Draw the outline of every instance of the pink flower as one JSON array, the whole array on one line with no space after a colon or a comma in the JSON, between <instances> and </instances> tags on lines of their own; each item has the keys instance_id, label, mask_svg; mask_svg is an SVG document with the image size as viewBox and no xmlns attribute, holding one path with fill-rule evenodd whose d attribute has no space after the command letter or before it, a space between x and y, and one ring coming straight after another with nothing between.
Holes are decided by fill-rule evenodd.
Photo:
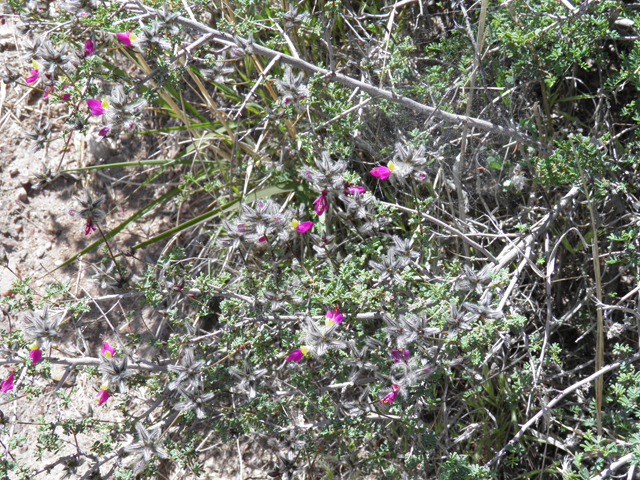
<instances>
[{"instance_id":1,"label":"pink flower","mask_svg":"<svg viewBox=\"0 0 640 480\"><path fill-rule=\"evenodd\" d=\"M89 37L85 42L84 49L85 55L88 56L92 54L94 52L95 48L93 43L91 39Z\"/></svg>"},{"instance_id":2,"label":"pink flower","mask_svg":"<svg viewBox=\"0 0 640 480\"><path fill-rule=\"evenodd\" d=\"M94 226L90 218L91 217L87 217L87 222L85 226L84 234L87 235L89 235L92 231L96 231L97 229L98 228Z\"/></svg>"},{"instance_id":3,"label":"pink flower","mask_svg":"<svg viewBox=\"0 0 640 480\"><path fill-rule=\"evenodd\" d=\"M45 87L43 95L43 98L47 98L50 92L52 92L52 87L49 85Z\"/></svg>"},{"instance_id":4,"label":"pink flower","mask_svg":"<svg viewBox=\"0 0 640 480\"><path fill-rule=\"evenodd\" d=\"M71 95L69 94L64 94L60 96L63 101L65 101L69 99ZM65 90L68 85L66 84L64 84L61 89L61 92Z\"/></svg>"},{"instance_id":5,"label":"pink flower","mask_svg":"<svg viewBox=\"0 0 640 480\"><path fill-rule=\"evenodd\" d=\"M266 236L263 236L259 238L258 241L259 243L263 243L266 242Z\"/></svg>"},{"instance_id":6,"label":"pink flower","mask_svg":"<svg viewBox=\"0 0 640 480\"><path fill-rule=\"evenodd\" d=\"M103 346L100 351L104 356L111 359L114 353L114 348L109 345L107 341L103 341Z\"/></svg>"},{"instance_id":7,"label":"pink flower","mask_svg":"<svg viewBox=\"0 0 640 480\"><path fill-rule=\"evenodd\" d=\"M105 126L99 131L98 135L103 137L107 135L109 133L110 129L110 127L109 126Z\"/></svg>"},{"instance_id":8,"label":"pink flower","mask_svg":"<svg viewBox=\"0 0 640 480\"><path fill-rule=\"evenodd\" d=\"M396 384L391 385L392 391L380 400L380 404L386 404L393 403L396 397L398 392L400 389L400 385Z\"/></svg>"},{"instance_id":9,"label":"pink flower","mask_svg":"<svg viewBox=\"0 0 640 480\"><path fill-rule=\"evenodd\" d=\"M96 397L99 406L106 402L107 401L109 397L108 386L107 384L103 384L100 389Z\"/></svg>"},{"instance_id":10,"label":"pink flower","mask_svg":"<svg viewBox=\"0 0 640 480\"><path fill-rule=\"evenodd\" d=\"M39 77L39 73L37 69L34 69L30 71L30 76L26 77L25 80L27 83L31 83L35 82L38 78Z\"/></svg>"},{"instance_id":11,"label":"pink flower","mask_svg":"<svg viewBox=\"0 0 640 480\"><path fill-rule=\"evenodd\" d=\"M350 185L346 187L346 189L347 193L354 194L357 192L361 194L363 194L365 193L365 189L364 187L350 184Z\"/></svg>"},{"instance_id":12,"label":"pink flower","mask_svg":"<svg viewBox=\"0 0 640 480\"><path fill-rule=\"evenodd\" d=\"M116 35L125 45L130 46L132 42L133 41L137 40L137 36L133 33L129 32L125 32L123 33L116 33Z\"/></svg>"},{"instance_id":13,"label":"pink flower","mask_svg":"<svg viewBox=\"0 0 640 480\"><path fill-rule=\"evenodd\" d=\"M109 105L105 98L101 101L94 99L87 99L86 102L90 110L91 114L95 116L99 116L103 114L105 110Z\"/></svg>"},{"instance_id":14,"label":"pink flower","mask_svg":"<svg viewBox=\"0 0 640 480\"><path fill-rule=\"evenodd\" d=\"M32 360L31 364L34 365L38 362L39 362L42 357L42 352L39 348L38 344L34 343L30 348L29 356Z\"/></svg>"},{"instance_id":15,"label":"pink flower","mask_svg":"<svg viewBox=\"0 0 640 480\"><path fill-rule=\"evenodd\" d=\"M303 346L299 349L296 349L291 351L289 355L284 360L298 362L307 354L309 350L307 346Z\"/></svg>"},{"instance_id":16,"label":"pink flower","mask_svg":"<svg viewBox=\"0 0 640 480\"><path fill-rule=\"evenodd\" d=\"M292 228L293 228L301 234L306 232L313 227L314 223L310 221L299 223L295 218L291 223Z\"/></svg>"},{"instance_id":17,"label":"pink flower","mask_svg":"<svg viewBox=\"0 0 640 480\"><path fill-rule=\"evenodd\" d=\"M391 355L396 363L401 362L407 363L408 360L410 355L410 351L407 349L403 349L402 351L393 349L395 350L391 350Z\"/></svg>"},{"instance_id":18,"label":"pink flower","mask_svg":"<svg viewBox=\"0 0 640 480\"><path fill-rule=\"evenodd\" d=\"M331 326L334 322L337 323L341 323L343 319L343 315L339 312L339 306L336 305L332 310L328 310L326 314L326 320L325 322L326 326Z\"/></svg>"},{"instance_id":19,"label":"pink flower","mask_svg":"<svg viewBox=\"0 0 640 480\"><path fill-rule=\"evenodd\" d=\"M316 212L318 216L321 216L328 208L327 194L326 190L322 190L322 192L320 196L313 202L315 212Z\"/></svg>"},{"instance_id":20,"label":"pink flower","mask_svg":"<svg viewBox=\"0 0 640 480\"><path fill-rule=\"evenodd\" d=\"M14 377L13 373L10 373L6 380L2 380L2 382L0 382L0 392L1 392L5 393L14 388Z\"/></svg>"}]
</instances>

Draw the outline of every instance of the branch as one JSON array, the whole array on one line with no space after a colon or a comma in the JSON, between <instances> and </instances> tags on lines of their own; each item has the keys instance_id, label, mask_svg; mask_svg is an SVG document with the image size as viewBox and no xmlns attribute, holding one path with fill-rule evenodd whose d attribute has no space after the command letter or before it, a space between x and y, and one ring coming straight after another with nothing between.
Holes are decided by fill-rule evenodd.
<instances>
[{"instance_id":1,"label":"branch","mask_svg":"<svg viewBox=\"0 0 640 480\"><path fill-rule=\"evenodd\" d=\"M252 44L253 53L272 59L280 55L280 62L290 65L305 71L339 83L346 87L354 89L358 88L372 96L384 99L404 106L415 111L434 116L450 123L459 124L515 139L526 145L531 146L545 156L549 156L554 151L550 147L514 129L496 125L485 120L463 115L458 115L443 111L438 108L422 104L411 99L355 79L314 65L299 58L296 58L256 44ZM211 35L211 41L227 46L238 46L233 35L212 28L202 23L180 16L176 20L176 22L202 33ZM143 4L136 2L135 4L125 0L121 2L125 9L138 11ZM155 14L156 10L145 5L147 11ZM240 38L242 42L248 40Z\"/></svg>"},{"instance_id":2,"label":"branch","mask_svg":"<svg viewBox=\"0 0 640 480\"><path fill-rule=\"evenodd\" d=\"M565 389L536 414L524 424L512 439L500 450L496 456L484 466L490 467L499 461L507 452L510 447L519 442L522 435L546 413L552 409L564 398L585 385L589 384L599 377L616 369L626 363L631 363L640 360L640 353L639 353L620 361L610 364L599 370L595 373Z\"/></svg>"}]
</instances>

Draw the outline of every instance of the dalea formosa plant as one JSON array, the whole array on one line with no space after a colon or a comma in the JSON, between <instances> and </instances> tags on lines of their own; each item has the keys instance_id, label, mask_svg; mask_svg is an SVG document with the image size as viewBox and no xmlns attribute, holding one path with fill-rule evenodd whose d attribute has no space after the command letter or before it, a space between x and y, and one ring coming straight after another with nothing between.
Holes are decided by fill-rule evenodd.
<instances>
[{"instance_id":1,"label":"dalea formosa plant","mask_svg":"<svg viewBox=\"0 0 640 480\"><path fill-rule=\"evenodd\" d=\"M0 467L7 478L378 478L382 479L595 478L636 475L638 460L638 261L640 214L637 74L640 69L637 9L618 2L449 3L401 2L144 2L77 0L11 0L2 4L2 24L12 31L10 48L1 47L2 121L29 152L29 171L12 171L13 152L0 167L6 178L24 190L0 227L0 268L15 280L0 304L0 393L3 399ZM30 229L50 235L49 246L65 257L56 263L30 261L30 252L5 236L25 239Z\"/></svg>"}]
</instances>

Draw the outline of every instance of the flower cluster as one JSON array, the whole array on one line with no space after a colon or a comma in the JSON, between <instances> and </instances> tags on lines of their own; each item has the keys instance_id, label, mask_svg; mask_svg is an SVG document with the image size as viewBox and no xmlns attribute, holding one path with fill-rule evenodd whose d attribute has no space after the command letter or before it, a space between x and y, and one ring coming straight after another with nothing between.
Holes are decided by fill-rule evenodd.
<instances>
[{"instance_id":1,"label":"flower cluster","mask_svg":"<svg viewBox=\"0 0 640 480\"><path fill-rule=\"evenodd\" d=\"M42 349L48 349L59 334L59 329L63 319L63 315L59 314L50 314L48 305L45 304L40 313L29 311L25 312L22 317L24 322L23 333L24 337L31 343L29 347L29 355L32 365L36 364L43 357Z\"/></svg>"},{"instance_id":2,"label":"flower cluster","mask_svg":"<svg viewBox=\"0 0 640 480\"><path fill-rule=\"evenodd\" d=\"M274 81L277 89L281 96L280 101L285 106L294 105L296 109L300 109L300 101L308 96L308 89L302 82L305 74L301 72L295 77L290 66L286 64L284 77L281 81L280 79Z\"/></svg>"},{"instance_id":3,"label":"flower cluster","mask_svg":"<svg viewBox=\"0 0 640 480\"><path fill-rule=\"evenodd\" d=\"M105 200L105 196L103 195L94 200L89 191L85 189L84 194L84 199L77 196L73 197L79 208L69 210L69 215L75 218L80 218L86 220L84 232L85 235L89 235L92 231L98 230L96 226L107 214L99 208Z\"/></svg>"},{"instance_id":4,"label":"flower cluster","mask_svg":"<svg viewBox=\"0 0 640 480\"><path fill-rule=\"evenodd\" d=\"M345 191L345 180L342 174L346 168L346 163L342 160L333 162L329 153L324 150L319 158L315 158L314 162L317 169L306 167L299 171L300 176L306 181L309 182L312 189L321 195L313 202L316 213L320 216L328 209L329 201Z\"/></svg>"},{"instance_id":5,"label":"flower cluster","mask_svg":"<svg viewBox=\"0 0 640 480\"><path fill-rule=\"evenodd\" d=\"M146 99L138 99L130 102L122 86L116 85L109 96L100 100L96 99L87 99L86 102L92 115L95 116L103 116L104 125L99 132L99 137L111 136L115 136L121 133L122 131L129 132L133 131L135 125L147 105Z\"/></svg>"},{"instance_id":6,"label":"flower cluster","mask_svg":"<svg viewBox=\"0 0 640 480\"><path fill-rule=\"evenodd\" d=\"M296 211L290 208L282 211L279 204L271 199L266 201L259 201L255 207L250 207L244 203L240 219L234 223L223 220L227 236L219 240L220 244L235 249L245 242L254 245L265 245L268 243L284 243L297 238L311 229L314 225L312 221L301 222L297 219L304 214L302 206Z\"/></svg>"},{"instance_id":7,"label":"flower cluster","mask_svg":"<svg viewBox=\"0 0 640 480\"><path fill-rule=\"evenodd\" d=\"M415 180L422 181L426 179L426 173L418 168L426 164L425 149L423 145L417 148L396 143L395 148L395 153L392 160L389 161L386 166L379 165L375 167L370 171L371 175L383 180L389 179L395 182L406 183L408 177L413 177Z\"/></svg>"},{"instance_id":8,"label":"flower cluster","mask_svg":"<svg viewBox=\"0 0 640 480\"><path fill-rule=\"evenodd\" d=\"M125 353L120 360L114 358L115 351L105 340L99 354L100 363L98 368L102 375L102 381L100 389L97 395L97 400L100 406L109 399L109 389L114 385L118 386L121 391L125 389L125 379L131 375L131 371L128 368L128 357Z\"/></svg>"},{"instance_id":9,"label":"flower cluster","mask_svg":"<svg viewBox=\"0 0 640 480\"><path fill-rule=\"evenodd\" d=\"M306 354L311 353L316 357L323 357L329 349L344 349L348 346L345 342L333 338L342 319L342 315L339 312L338 306L327 312L325 326L320 326L315 323L311 317L306 317L306 327L303 332L303 336L305 344L298 349L294 350L284 359L295 362L299 362Z\"/></svg>"}]
</instances>

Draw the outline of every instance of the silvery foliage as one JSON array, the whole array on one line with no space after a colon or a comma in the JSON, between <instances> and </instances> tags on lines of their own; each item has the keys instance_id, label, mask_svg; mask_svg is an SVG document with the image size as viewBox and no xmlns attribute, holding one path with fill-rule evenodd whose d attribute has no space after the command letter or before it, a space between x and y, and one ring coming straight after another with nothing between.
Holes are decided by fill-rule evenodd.
<instances>
[{"instance_id":1,"label":"silvery foliage","mask_svg":"<svg viewBox=\"0 0 640 480\"><path fill-rule=\"evenodd\" d=\"M120 391L125 391L125 379L133 373L128 368L128 357L125 353L122 358L118 359L106 356L101 352L99 356L100 363L98 368L103 377L103 383L107 383L110 385L118 385Z\"/></svg>"},{"instance_id":2,"label":"silvery foliage","mask_svg":"<svg viewBox=\"0 0 640 480\"><path fill-rule=\"evenodd\" d=\"M129 101L126 93L121 85L117 85L112 91L107 100L109 104L104 113L104 117L106 125L109 129L109 135L115 135L119 133L123 130L129 131L133 130L135 124L138 120L144 110L147 106L147 101L144 99L138 99L134 101Z\"/></svg>"},{"instance_id":3,"label":"silvery foliage","mask_svg":"<svg viewBox=\"0 0 640 480\"><path fill-rule=\"evenodd\" d=\"M227 236L218 240L219 245L236 249L245 242L262 246L275 243L285 243L293 239L297 238L298 234L290 224L294 218L300 219L305 214L303 204L296 211L288 207L283 211L278 203L270 199L266 201L260 201L253 207L243 204L240 219L235 222L223 221Z\"/></svg>"},{"instance_id":4,"label":"silvery foliage","mask_svg":"<svg viewBox=\"0 0 640 480\"><path fill-rule=\"evenodd\" d=\"M297 26L301 24L310 14L306 11L301 14L298 14L298 8L293 6L293 4L289 4L288 10L282 15L282 19L284 22L285 31L288 31Z\"/></svg>"},{"instance_id":5,"label":"silvery foliage","mask_svg":"<svg viewBox=\"0 0 640 480\"><path fill-rule=\"evenodd\" d=\"M61 8L66 11L78 17L83 16L91 15L99 6L99 2L96 0L66 0L61 4Z\"/></svg>"},{"instance_id":6,"label":"silvery foliage","mask_svg":"<svg viewBox=\"0 0 640 480\"><path fill-rule=\"evenodd\" d=\"M320 158L314 158L316 169L309 167L305 167L299 170L299 175L308 182L313 190L320 193L326 191L328 196L343 194L345 180L342 174L346 168L346 164L343 160L333 161L328 151L322 151Z\"/></svg>"},{"instance_id":7,"label":"silvery foliage","mask_svg":"<svg viewBox=\"0 0 640 480\"><path fill-rule=\"evenodd\" d=\"M470 313L465 313L461 308L460 310L456 304L452 302L450 305L450 315L447 320L449 331L450 336L459 330L470 330L473 328L471 323L472 323L476 316Z\"/></svg>"},{"instance_id":8,"label":"silvery foliage","mask_svg":"<svg viewBox=\"0 0 640 480\"><path fill-rule=\"evenodd\" d=\"M36 53L37 61L43 68L42 73L51 77L49 80L52 82L57 77L58 69L68 73L76 70L76 66L79 62L79 59L76 55L73 49L69 49L66 44L55 46L48 40L43 40Z\"/></svg>"},{"instance_id":9,"label":"silvery foliage","mask_svg":"<svg viewBox=\"0 0 640 480\"><path fill-rule=\"evenodd\" d=\"M48 349L51 345L53 341L59 334L59 328L63 319L63 314L50 314L49 307L46 303L40 312L27 311L23 313L22 318L25 325L22 331L25 338L30 342L36 342L41 349Z\"/></svg>"},{"instance_id":10,"label":"silvery foliage","mask_svg":"<svg viewBox=\"0 0 640 480\"><path fill-rule=\"evenodd\" d=\"M179 387L188 390L195 390L202 386L202 376L201 372L205 362L204 360L195 360L193 348L187 348L178 365L167 365L168 370L178 374L177 378L171 382L170 382L168 386L170 390L177 390Z\"/></svg>"},{"instance_id":11,"label":"silvery foliage","mask_svg":"<svg viewBox=\"0 0 640 480\"><path fill-rule=\"evenodd\" d=\"M205 80L220 84L225 84L229 82L228 75L232 74L235 70L228 62L224 53L208 68L203 68L199 70Z\"/></svg>"},{"instance_id":12,"label":"silvery foliage","mask_svg":"<svg viewBox=\"0 0 640 480\"><path fill-rule=\"evenodd\" d=\"M124 447L125 451L133 454L132 462L134 475L141 473L154 455L159 458L164 459L169 457L167 451L160 445L161 437L161 426L157 425L146 430L140 421L135 425L139 437L139 441L128 445Z\"/></svg>"},{"instance_id":13,"label":"silvery foliage","mask_svg":"<svg viewBox=\"0 0 640 480\"><path fill-rule=\"evenodd\" d=\"M372 260L369 261L369 265L379 273L377 283L380 284L385 282L394 283L402 283L403 281L400 271L407 265L407 261L402 258L396 258L394 253L391 249L386 256L382 257L381 262L376 262Z\"/></svg>"},{"instance_id":14,"label":"silvery foliage","mask_svg":"<svg viewBox=\"0 0 640 480\"><path fill-rule=\"evenodd\" d=\"M496 319L504 316L502 311L492 308L491 305L492 293L488 290L482 294L479 302L476 304L468 302L464 302L461 306L469 312L469 319L474 320L482 318Z\"/></svg>"},{"instance_id":15,"label":"silvery foliage","mask_svg":"<svg viewBox=\"0 0 640 480\"><path fill-rule=\"evenodd\" d=\"M340 324L334 322L329 326L323 325L319 325L310 317L305 317L306 327L303 333L304 343L309 349L311 354L317 357L322 357L331 349L344 349L348 346L345 342L333 338Z\"/></svg>"},{"instance_id":16,"label":"silvery foliage","mask_svg":"<svg viewBox=\"0 0 640 480\"><path fill-rule=\"evenodd\" d=\"M441 332L440 328L431 326L428 312L424 311L417 314L400 315L397 321L401 324L401 329L397 331L397 342L398 346L406 346L417 341L424 345Z\"/></svg>"},{"instance_id":17,"label":"silvery foliage","mask_svg":"<svg viewBox=\"0 0 640 480\"><path fill-rule=\"evenodd\" d=\"M41 117L36 125L34 125L33 130L29 132L24 133L24 136L32 141L32 145L29 149L30 152L34 152L44 147L45 143L47 143L49 134L51 129L51 123L43 118Z\"/></svg>"},{"instance_id":18,"label":"silvery foliage","mask_svg":"<svg viewBox=\"0 0 640 480\"><path fill-rule=\"evenodd\" d=\"M90 223L94 224L98 223L105 218L106 214L100 207L104 202L106 197L102 195L94 199L89 191L90 190L84 190L84 194L83 198L74 195L73 198L79 208L77 209L70 209L69 214L75 218L90 220Z\"/></svg>"},{"instance_id":19,"label":"silvery foliage","mask_svg":"<svg viewBox=\"0 0 640 480\"><path fill-rule=\"evenodd\" d=\"M163 52L166 50L171 50L172 46L171 42L162 35L163 31L162 25L156 21L152 21L150 28L140 22L141 30L136 41L131 44L141 53L143 53L147 50L158 52Z\"/></svg>"},{"instance_id":20,"label":"silvery foliage","mask_svg":"<svg viewBox=\"0 0 640 480\"><path fill-rule=\"evenodd\" d=\"M236 377L239 381L233 389L237 392L243 392L251 399L255 398L256 394L256 385L261 377L267 373L267 369L253 369L251 364L246 358L243 363L243 369L241 370L234 367L229 367L229 372L232 376Z\"/></svg>"},{"instance_id":21,"label":"silvery foliage","mask_svg":"<svg viewBox=\"0 0 640 480\"><path fill-rule=\"evenodd\" d=\"M357 348L355 340L352 339L346 342L352 356L343 361L348 365L352 367L352 369L349 375L349 381L357 384L359 383L363 383L371 379L370 374L377 375L378 366L367 360L369 347L365 346L361 349ZM364 377L368 372L370 377Z\"/></svg>"},{"instance_id":22,"label":"silvery foliage","mask_svg":"<svg viewBox=\"0 0 640 480\"><path fill-rule=\"evenodd\" d=\"M305 74L301 72L296 76L294 76L291 66L286 65L284 78L281 80L277 78L274 82L280 95L282 104L286 106L293 104L298 110L300 106L300 100L307 97L309 92L307 86L302 83Z\"/></svg>"},{"instance_id":23,"label":"silvery foliage","mask_svg":"<svg viewBox=\"0 0 640 480\"><path fill-rule=\"evenodd\" d=\"M360 416L368 413L373 412L372 401L369 394L369 387L364 387L357 400L343 402L340 406L342 410L346 415L351 416Z\"/></svg>"},{"instance_id":24,"label":"silvery foliage","mask_svg":"<svg viewBox=\"0 0 640 480\"><path fill-rule=\"evenodd\" d=\"M480 295L483 293L485 287L491 283L490 267L485 267L477 273L468 265L464 265L464 276L456 283L456 287L461 291L466 292L474 291Z\"/></svg>"},{"instance_id":25,"label":"silvery foliage","mask_svg":"<svg viewBox=\"0 0 640 480\"><path fill-rule=\"evenodd\" d=\"M418 168L426 163L427 159L425 156L426 147L422 146L416 148L411 146L403 145L400 143L395 143L395 152L392 160L394 167L392 174L389 178L390 181L395 182L399 181L402 184L407 184L407 179L412 177L416 180L421 181L426 178L426 173Z\"/></svg>"},{"instance_id":26,"label":"silvery foliage","mask_svg":"<svg viewBox=\"0 0 640 480\"><path fill-rule=\"evenodd\" d=\"M179 386L178 390L185 399L174 404L174 409L181 411L194 411L198 419L206 418L205 407L208 402L215 397L215 393L204 393L198 390L192 393Z\"/></svg>"},{"instance_id":27,"label":"silvery foliage","mask_svg":"<svg viewBox=\"0 0 640 480\"><path fill-rule=\"evenodd\" d=\"M180 15L179 13L171 13L168 8L166 3L162 5L162 9L156 12L158 28L162 30L166 31L170 34L174 35L178 35L180 33L180 29L176 23L176 21Z\"/></svg>"}]
</instances>

